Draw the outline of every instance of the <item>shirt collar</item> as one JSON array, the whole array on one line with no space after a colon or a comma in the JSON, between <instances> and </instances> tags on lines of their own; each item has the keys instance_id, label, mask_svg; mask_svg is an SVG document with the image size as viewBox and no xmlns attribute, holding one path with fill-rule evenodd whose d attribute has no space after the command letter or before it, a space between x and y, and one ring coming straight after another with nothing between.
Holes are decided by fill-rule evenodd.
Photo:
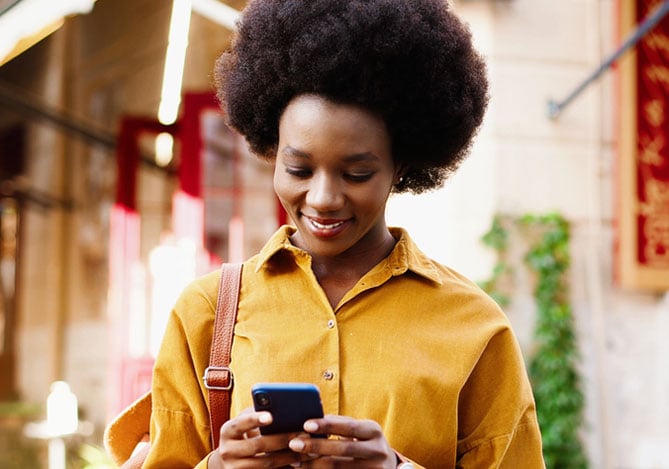
<instances>
[{"instance_id":1,"label":"shirt collar","mask_svg":"<svg viewBox=\"0 0 669 469\"><path fill-rule=\"evenodd\" d=\"M275 232L258 254L258 260L256 268L258 272L278 251L285 250L297 255L303 252L302 250L294 246L290 241L290 236L296 232L296 228L289 225L283 225Z\"/></svg>"},{"instance_id":2,"label":"shirt collar","mask_svg":"<svg viewBox=\"0 0 669 469\"><path fill-rule=\"evenodd\" d=\"M409 270L431 281L440 285L443 283L435 262L428 257L418 248L405 229L397 227L391 227L390 232L398 241L388 257L385 260L390 268L394 272L403 273Z\"/></svg>"},{"instance_id":3,"label":"shirt collar","mask_svg":"<svg viewBox=\"0 0 669 469\"><path fill-rule=\"evenodd\" d=\"M390 227L390 233L398 240L394 248L386 259L382 262L386 264L396 276L409 270L437 284L443 284L434 261L429 258L418 248L405 229L397 227ZM297 257L309 256L305 251L296 247L290 242L290 238L296 231L295 227L286 224L276 231L259 253L256 271L260 270L263 266L271 261L272 257L280 251L286 251Z\"/></svg>"}]
</instances>

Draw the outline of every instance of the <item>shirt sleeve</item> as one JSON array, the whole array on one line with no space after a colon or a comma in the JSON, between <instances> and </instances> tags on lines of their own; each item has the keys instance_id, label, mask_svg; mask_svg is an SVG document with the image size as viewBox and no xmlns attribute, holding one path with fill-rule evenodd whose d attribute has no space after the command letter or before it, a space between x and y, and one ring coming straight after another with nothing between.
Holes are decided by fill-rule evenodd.
<instances>
[{"instance_id":1,"label":"shirt sleeve","mask_svg":"<svg viewBox=\"0 0 669 469\"><path fill-rule=\"evenodd\" d=\"M531 469L545 468L542 454L541 439L532 392L521 353L515 338L510 328L505 328L495 334L489 341L461 392L458 411L459 422L457 467L462 469L483 467L496 468L510 468L521 467Z\"/></svg>"},{"instance_id":2,"label":"shirt sleeve","mask_svg":"<svg viewBox=\"0 0 669 469\"><path fill-rule=\"evenodd\" d=\"M208 405L204 394L200 376L208 360L208 349L211 339L211 327L213 327L213 307L207 296L201 289L192 286L187 288L181 296L170 316L154 368L152 385L151 450L142 468L206 468L208 456L211 450ZM195 339L193 344L188 340L189 336ZM188 319L183 318L188 313Z\"/></svg>"}]
</instances>

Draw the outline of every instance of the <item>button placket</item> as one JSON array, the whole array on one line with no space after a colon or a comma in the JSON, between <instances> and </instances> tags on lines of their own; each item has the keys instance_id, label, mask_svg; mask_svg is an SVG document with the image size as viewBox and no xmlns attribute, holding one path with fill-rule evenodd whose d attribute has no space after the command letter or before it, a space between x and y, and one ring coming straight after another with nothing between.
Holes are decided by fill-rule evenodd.
<instances>
[{"instance_id":1,"label":"button placket","mask_svg":"<svg viewBox=\"0 0 669 469\"><path fill-rule=\"evenodd\" d=\"M324 380L328 381L332 381L334 377L334 373L331 369L327 369L323 372L322 376ZM333 319L329 319L327 323L327 327L330 331L334 329L336 325L336 321Z\"/></svg>"},{"instance_id":2,"label":"button placket","mask_svg":"<svg viewBox=\"0 0 669 469\"><path fill-rule=\"evenodd\" d=\"M320 386L321 396L325 413L335 414L339 413L340 402L339 401L339 382L340 378L339 373L339 359L340 355L339 344L340 323L338 319L335 315L337 311L328 311L328 314L320 319L320 334L322 338L321 344L322 348L322 354L320 357L320 373L314 378L320 381Z\"/></svg>"}]
</instances>

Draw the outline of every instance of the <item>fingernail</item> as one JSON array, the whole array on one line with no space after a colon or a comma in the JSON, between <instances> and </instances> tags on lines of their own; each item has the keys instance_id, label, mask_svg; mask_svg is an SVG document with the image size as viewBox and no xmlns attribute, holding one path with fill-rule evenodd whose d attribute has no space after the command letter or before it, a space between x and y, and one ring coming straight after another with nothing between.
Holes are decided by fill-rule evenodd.
<instances>
[{"instance_id":1,"label":"fingernail","mask_svg":"<svg viewBox=\"0 0 669 469\"><path fill-rule=\"evenodd\" d=\"M318 425L314 422L305 422L304 427L305 431L312 432L314 432L318 430Z\"/></svg>"},{"instance_id":2,"label":"fingernail","mask_svg":"<svg viewBox=\"0 0 669 469\"><path fill-rule=\"evenodd\" d=\"M271 423L272 419L270 414L268 413L261 413L258 418L260 423L264 424L268 424Z\"/></svg>"},{"instance_id":3,"label":"fingernail","mask_svg":"<svg viewBox=\"0 0 669 469\"><path fill-rule=\"evenodd\" d=\"M298 452L303 450L305 446L305 442L299 439L294 439L289 442L289 446L291 450L296 451Z\"/></svg>"}]
</instances>

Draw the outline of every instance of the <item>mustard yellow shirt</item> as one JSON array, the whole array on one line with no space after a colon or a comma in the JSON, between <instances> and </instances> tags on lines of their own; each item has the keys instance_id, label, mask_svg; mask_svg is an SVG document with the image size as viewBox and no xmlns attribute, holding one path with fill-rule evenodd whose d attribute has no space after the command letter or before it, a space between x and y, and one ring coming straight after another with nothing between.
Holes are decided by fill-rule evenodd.
<instances>
[{"instance_id":1,"label":"mustard yellow shirt","mask_svg":"<svg viewBox=\"0 0 669 469\"><path fill-rule=\"evenodd\" d=\"M231 364L235 379L230 416L252 405L250 387L257 382L312 382L320 388L325 413L377 420L391 446L421 467L432 468L543 468L541 442L533 399L522 356L507 318L495 303L473 283L422 254L403 229L391 229L398 242L390 255L373 268L344 296L334 311L312 272L310 255L289 243L292 227L281 227L259 254L244 264ZM207 396L201 377L208 364L219 275L216 271L195 281L185 290L173 309L154 370L152 392L151 451L144 468L206 468L210 444Z\"/></svg>"}]
</instances>

